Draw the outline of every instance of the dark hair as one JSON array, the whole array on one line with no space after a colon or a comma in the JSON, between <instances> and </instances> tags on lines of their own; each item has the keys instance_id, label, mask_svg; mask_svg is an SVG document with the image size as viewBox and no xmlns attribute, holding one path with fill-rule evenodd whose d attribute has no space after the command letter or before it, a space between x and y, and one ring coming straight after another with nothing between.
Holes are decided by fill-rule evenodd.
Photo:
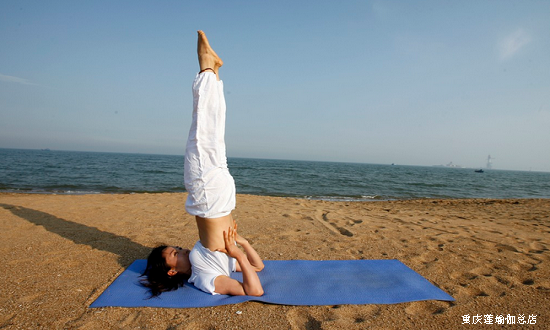
<instances>
[{"instance_id":1,"label":"dark hair","mask_svg":"<svg viewBox=\"0 0 550 330\"><path fill-rule=\"evenodd\" d=\"M148 257L146 269L141 276L146 276L146 279L140 280L141 284L149 289L152 297L158 296L163 292L175 290L183 286L185 281L189 278L190 275L178 273L176 275L170 276L167 274L171 267L168 267L162 253L167 246L164 244L153 249Z\"/></svg>"}]
</instances>

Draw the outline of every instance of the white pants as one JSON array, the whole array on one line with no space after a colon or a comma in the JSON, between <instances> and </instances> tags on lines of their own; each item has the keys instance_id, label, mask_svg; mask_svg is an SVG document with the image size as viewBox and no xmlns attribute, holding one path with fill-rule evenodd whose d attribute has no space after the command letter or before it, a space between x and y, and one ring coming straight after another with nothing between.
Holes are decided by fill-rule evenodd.
<instances>
[{"instance_id":1,"label":"white pants","mask_svg":"<svg viewBox=\"0 0 550 330\"><path fill-rule=\"evenodd\" d=\"M184 167L184 175L185 187L189 194L185 206L188 213L205 218L217 218L230 214L235 207L235 184L227 166L226 150L224 137L225 133L225 116L226 108L222 81L218 81L215 74L211 72L204 72L197 75L193 83L193 115L186 148Z\"/></svg>"}]
</instances>

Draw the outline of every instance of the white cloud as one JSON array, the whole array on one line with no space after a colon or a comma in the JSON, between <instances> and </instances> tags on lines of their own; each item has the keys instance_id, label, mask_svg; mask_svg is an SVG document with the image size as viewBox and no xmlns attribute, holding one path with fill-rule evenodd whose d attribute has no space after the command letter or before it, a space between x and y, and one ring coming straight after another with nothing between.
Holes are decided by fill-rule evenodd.
<instances>
[{"instance_id":1,"label":"white cloud","mask_svg":"<svg viewBox=\"0 0 550 330\"><path fill-rule=\"evenodd\" d=\"M532 39L531 35L526 32L525 30L520 28L514 32L502 39L499 44L499 54L501 60L506 60L512 57L517 53L524 47L530 43Z\"/></svg>"},{"instance_id":2,"label":"white cloud","mask_svg":"<svg viewBox=\"0 0 550 330\"><path fill-rule=\"evenodd\" d=\"M26 79L17 77L0 74L0 81L10 82L13 83L17 83L27 85L37 85L31 82Z\"/></svg>"}]
</instances>

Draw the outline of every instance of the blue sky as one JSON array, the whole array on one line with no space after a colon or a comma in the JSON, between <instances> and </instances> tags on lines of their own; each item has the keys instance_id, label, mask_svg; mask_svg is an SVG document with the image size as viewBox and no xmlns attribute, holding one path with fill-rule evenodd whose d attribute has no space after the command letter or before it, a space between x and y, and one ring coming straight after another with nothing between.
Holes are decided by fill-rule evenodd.
<instances>
[{"instance_id":1,"label":"blue sky","mask_svg":"<svg viewBox=\"0 0 550 330\"><path fill-rule=\"evenodd\" d=\"M191 83L198 67L196 57L196 30L203 29L225 63L221 71L228 107L226 138L229 157L246 157L418 165L454 164L470 167L484 167L489 154L493 157L493 168L550 171L550 1L314 1L0 1L0 148L19 148L171 154L183 154L191 116Z\"/></svg>"}]
</instances>

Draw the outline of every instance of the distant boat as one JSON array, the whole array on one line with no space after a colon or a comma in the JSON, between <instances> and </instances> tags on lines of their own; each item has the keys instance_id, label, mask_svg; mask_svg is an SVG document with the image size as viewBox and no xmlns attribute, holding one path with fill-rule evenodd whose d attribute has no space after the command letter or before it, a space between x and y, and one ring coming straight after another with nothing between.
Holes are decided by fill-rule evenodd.
<instances>
[{"instance_id":1,"label":"distant boat","mask_svg":"<svg viewBox=\"0 0 550 330\"><path fill-rule=\"evenodd\" d=\"M460 165L457 165L453 164L452 160L451 162L447 163L449 164L443 165L432 165L436 167L440 167L457 168L464 168Z\"/></svg>"},{"instance_id":2,"label":"distant boat","mask_svg":"<svg viewBox=\"0 0 550 330\"><path fill-rule=\"evenodd\" d=\"M478 169L480 170L475 170L476 173L484 173L483 169Z\"/></svg>"}]
</instances>

